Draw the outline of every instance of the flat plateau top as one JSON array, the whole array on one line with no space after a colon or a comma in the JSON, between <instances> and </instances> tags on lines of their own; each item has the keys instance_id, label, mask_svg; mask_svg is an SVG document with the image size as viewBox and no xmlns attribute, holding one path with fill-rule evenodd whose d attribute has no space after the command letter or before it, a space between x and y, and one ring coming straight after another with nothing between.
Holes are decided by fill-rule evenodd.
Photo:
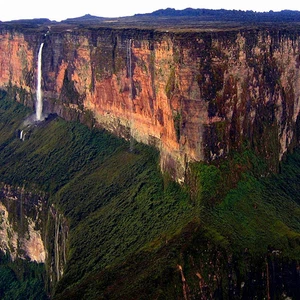
<instances>
[{"instance_id":1,"label":"flat plateau top","mask_svg":"<svg viewBox=\"0 0 300 300\"><path fill-rule=\"evenodd\" d=\"M86 15L78 18L68 19L58 22L47 19L17 20L8 22L0 22L0 29L37 30L46 26L51 26L51 30L58 31L110 28L111 29L127 29L152 30L162 32L209 32L228 31L246 29L262 29L264 28L297 30L300 29L300 12L287 10L279 12L275 12L271 11L262 13L250 11L224 10L192 9L179 10L169 9L159 10L149 14L143 14L126 17L116 18L104 18L90 15Z\"/></svg>"}]
</instances>

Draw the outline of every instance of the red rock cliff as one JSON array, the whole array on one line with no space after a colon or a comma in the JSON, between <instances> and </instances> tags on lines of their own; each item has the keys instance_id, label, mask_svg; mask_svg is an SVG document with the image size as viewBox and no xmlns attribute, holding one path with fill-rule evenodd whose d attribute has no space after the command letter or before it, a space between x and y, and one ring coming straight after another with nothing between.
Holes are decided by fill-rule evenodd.
<instances>
[{"instance_id":1,"label":"red rock cliff","mask_svg":"<svg viewBox=\"0 0 300 300\"><path fill-rule=\"evenodd\" d=\"M92 112L98 124L112 132L126 138L133 137L138 141L156 146L161 151L161 167L179 180L183 180L187 163L191 161L210 161L225 157L232 151L241 149L245 143L258 153L265 156L272 171L287 150L299 143L300 77L300 30L273 30L261 29L206 32L182 32L178 33L127 29L59 29L53 26L48 34L40 31L2 30L0 37L0 87L13 92L17 100L33 106L35 96L36 66L39 43L44 42L42 65L45 108L48 112L56 112L66 118L81 117L88 112Z\"/></svg>"}]
</instances>

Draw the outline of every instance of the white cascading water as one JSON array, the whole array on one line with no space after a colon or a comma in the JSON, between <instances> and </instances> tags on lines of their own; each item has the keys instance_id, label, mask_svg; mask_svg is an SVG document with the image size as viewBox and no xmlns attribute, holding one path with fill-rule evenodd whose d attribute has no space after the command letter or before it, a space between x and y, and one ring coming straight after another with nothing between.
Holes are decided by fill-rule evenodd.
<instances>
[{"instance_id":1,"label":"white cascading water","mask_svg":"<svg viewBox=\"0 0 300 300\"><path fill-rule=\"evenodd\" d=\"M21 130L20 132L20 136L19 137L21 141L25 141L26 132L23 131L25 130Z\"/></svg>"},{"instance_id":2,"label":"white cascading water","mask_svg":"<svg viewBox=\"0 0 300 300\"><path fill-rule=\"evenodd\" d=\"M36 109L36 119L37 121L41 121L42 119L43 103L42 94L41 84L42 78L42 51L44 43L41 43L38 54L38 58L37 77L37 90Z\"/></svg>"}]
</instances>

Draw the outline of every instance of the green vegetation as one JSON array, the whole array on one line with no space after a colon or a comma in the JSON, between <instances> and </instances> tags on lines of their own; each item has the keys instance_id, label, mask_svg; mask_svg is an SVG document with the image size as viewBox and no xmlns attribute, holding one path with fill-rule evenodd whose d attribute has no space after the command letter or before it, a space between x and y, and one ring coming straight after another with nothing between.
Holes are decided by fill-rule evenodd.
<instances>
[{"instance_id":1,"label":"green vegetation","mask_svg":"<svg viewBox=\"0 0 300 300\"><path fill-rule=\"evenodd\" d=\"M212 293L218 292L225 297L230 297L229 284L240 285L245 282L244 292L237 290L240 296L264 297L266 292L264 272L266 264L271 258L275 265L279 259L285 260L287 266L291 262L300 260L300 201L299 197L300 151L288 155L282 164L280 174L265 177L268 173L268 162L254 154L250 148L245 146L241 152L233 153L225 160L213 164L195 163L191 165L187 186L180 186L161 173L158 166L158 153L155 149L136 143L132 152L128 143L98 129L90 129L78 123L65 121L57 117L32 128L29 140L21 141L16 134L29 110L21 105L7 100L3 94L0 103L0 181L44 192L48 195L49 200L68 220L70 231L68 241L67 262L63 277L53 291L54 299L104 299L132 299L139 295L139 299L173 299L182 298L182 283L178 265L182 267L192 297L199 294L199 273ZM0 267L0 277L12 283L15 276L9 267ZM23 282L32 281L32 292L34 296L35 284L32 277L24 276L24 281L20 282L13 292L19 293L23 288ZM258 288L253 287L253 279L263 284ZM272 251L279 253L277 258L270 257ZM42 275L38 275L39 285L44 279ZM290 295L295 295L291 287Z\"/></svg>"},{"instance_id":2,"label":"green vegetation","mask_svg":"<svg viewBox=\"0 0 300 300\"><path fill-rule=\"evenodd\" d=\"M178 229L184 226L191 217L192 206L187 192L173 182L162 176L158 167L158 153L153 149L136 143L134 151L130 151L129 143L95 129L91 130L84 126L74 122L66 122L59 118L33 128L29 139L23 141L19 140L15 132L20 126L28 111L19 104L2 99L0 103L1 107L1 127L7 130L7 134L1 136L1 181L17 185L25 185L27 189L44 190L49 196L49 202L54 203L69 221L71 231L69 239L68 263L65 275L58 288L74 285L89 273L123 261L126 257L142 248L153 249L174 235ZM11 118L16 111L17 119Z\"/></svg>"},{"instance_id":3,"label":"green vegetation","mask_svg":"<svg viewBox=\"0 0 300 300\"><path fill-rule=\"evenodd\" d=\"M180 113L178 112L174 112L173 121L174 121L174 125L177 141L178 143L180 139L180 138L182 123L182 117Z\"/></svg>"},{"instance_id":4,"label":"green vegetation","mask_svg":"<svg viewBox=\"0 0 300 300\"><path fill-rule=\"evenodd\" d=\"M173 66L170 71L170 74L167 81L165 89L166 94L169 100L170 98L171 100L172 94L173 94L176 87L175 69Z\"/></svg>"},{"instance_id":5,"label":"green vegetation","mask_svg":"<svg viewBox=\"0 0 300 300\"><path fill-rule=\"evenodd\" d=\"M282 165L280 174L269 175L265 177L268 170L267 161L257 156L250 150L245 150L241 153L236 153L217 165L208 165L196 162L192 167L192 173L196 178L196 186L194 192L194 197L201 207L201 222L211 236L216 238L215 242L227 248L229 244L231 251L237 253L247 248L254 256L267 253L269 248L280 250L283 256L299 260L300 256L300 198L299 193L300 189L298 185L300 170L300 151L296 150L294 154L289 154Z\"/></svg>"},{"instance_id":6,"label":"green vegetation","mask_svg":"<svg viewBox=\"0 0 300 300\"><path fill-rule=\"evenodd\" d=\"M300 260L300 212L299 207L300 203L299 192L299 187L289 191L289 181L297 182L299 175L295 172L293 177L287 176L286 167L283 174L260 180L249 174L243 176L237 187L229 191L223 202L212 209L206 210L203 214L204 223L207 228L211 228L221 236L224 237L223 241L237 252L247 248L254 256L269 252L268 249L275 249L280 251L284 257ZM291 167L297 167L299 172L300 153L294 154L297 155L298 164Z\"/></svg>"},{"instance_id":7,"label":"green vegetation","mask_svg":"<svg viewBox=\"0 0 300 300\"><path fill-rule=\"evenodd\" d=\"M44 273L44 265L35 263L30 263L24 260L18 259L12 263L11 258L0 254L0 298L3 300L26 300L30 299L35 300L43 300L48 299L45 291L45 287L43 283L45 274Z\"/></svg>"}]
</instances>

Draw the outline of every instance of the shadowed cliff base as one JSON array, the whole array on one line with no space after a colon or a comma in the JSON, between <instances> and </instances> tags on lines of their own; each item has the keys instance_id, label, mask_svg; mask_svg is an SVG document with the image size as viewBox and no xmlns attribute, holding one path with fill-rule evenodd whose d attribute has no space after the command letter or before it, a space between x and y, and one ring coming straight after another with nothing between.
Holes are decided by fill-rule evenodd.
<instances>
[{"instance_id":1,"label":"shadowed cliff base","mask_svg":"<svg viewBox=\"0 0 300 300\"><path fill-rule=\"evenodd\" d=\"M140 144L134 146L139 151L129 152L130 144L96 129L91 130L75 122L67 122L58 118L35 128L29 140L21 141L13 134L30 111L18 103L5 99L0 99L1 126L2 134L0 139L1 155L0 178L2 182L10 182L16 187L22 185L26 190L42 191L48 198L48 203L58 208L60 215L66 218L70 230L67 241L66 260L60 282L50 281L56 278L53 258L56 254L55 223L40 220L40 227L47 231L45 243L48 249L47 276L42 278L52 287L53 299L75 298L80 299L158 299L192 299L200 295L205 298L264 298L269 294L276 298L284 295L297 298L299 294L299 249L300 245L299 208L299 150L289 154L282 164L280 174L261 178L267 168L266 162L249 150L234 155L219 165L196 163L192 165L187 185L180 186L158 171L158 151ZM4 290L7 295L13 291Z\"/></svg>"}]
</instances>

